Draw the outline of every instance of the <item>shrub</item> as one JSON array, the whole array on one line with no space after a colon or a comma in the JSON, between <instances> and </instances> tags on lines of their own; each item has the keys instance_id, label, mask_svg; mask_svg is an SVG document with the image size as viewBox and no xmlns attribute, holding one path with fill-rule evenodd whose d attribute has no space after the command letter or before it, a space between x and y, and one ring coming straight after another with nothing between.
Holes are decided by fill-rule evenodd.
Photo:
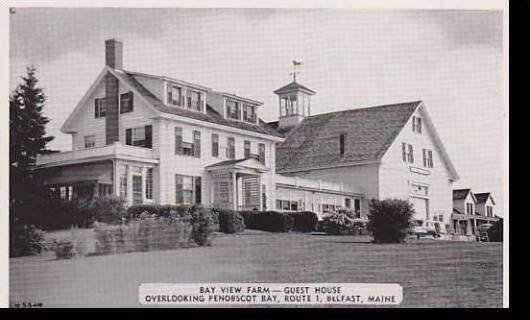
<instances>
[{"instance_id":1,"label":"shrub","mask_svg":"<svg viewBox=\"0 0 530 320\"><path fill-rule=\"evenodd\" d=\"M127 209L127 219L136 219L141 214L145 212L149 214L158 216L163 217L167 217L171 216L176 217L183 217L189 215L191 207L184 205L166 205L144 204L139 205L135 205L131 206Z\"/></svg>"},{"instance_id":2,"label":"shrub","mask_svg":"<svg viewBox=\"0 0 530 320\"><path fill-rule=\"evenodd\" d=\"M219 226L218 230L221 232L230 234L235 233L241 232L245 230L245 225L243 216L238 213L237 211L220 209L212 209L213 213L217 216Z\"/></svg>"},{"instance_id":3,"label":"shrub","mask_svg":"<svg viewBox=\"0 0 530 320\"><path fill-rule=\"evenodd\" d=\"M488 235L489 241L496 242L503 242L503 219L500 219L495 222L492 225L487 231Z\"/></svg>"},{"instance_id":4,"label":"shrub","mask_svg":"<svg viewBox=\"0 0 530 320\"><path fill-rule=\"evenodd\" d=\"M95 226L96 240L96 254L112 254L142 251L163 250L181 248L190 246L190 240L192 232L192 227L189 221L184 218L162 217L157 217L153 215L144 214L140 215L138 219L129 221L120 225L107 225L103 224Z\"/></svg>"},{"instance_id":5,"label":"shrub","mask_svg":"<svg viewBox=\"0 0 530 320\"><path fill-rule=\"evenodd\" d=\"M343 213L334 212L327 215L323 217L322 221L320 222L320 226L322 231L328 234L335 235L353 235L355 232L354 223L354 219Z\"/></svg>"},{"instance_id":6,"label":"shrub","mask_svg":"<svg viewBox=\"0 0 530 320\"><path fill-rule=\"evenodd\" d=\"M307 212L293 212L289 214L293 219L293 230L301 232L311 232L316 230L318 219L317 215L315 213L306 211Z\"/></svg>"},{"instance_id":7,"label":"shrub","mask_svg":"<svg viewBox=\"0 0 530 320\"><path fill-rule=\"evenodd\" d=\"M192 227L192 236L196 244L200 246L210 246L212 242L214 236L214 232L219 225L219 223L216 219L216 215L212 213L212 210L207 209L197 205L190 208Z\"/></svg>"},{"instance_id":8,"label":"shrub","mask_svg":"<svg viewBox=\"0 0 530 320\"><path fill-rule=\"evenodd\" d=\"M53 251L55 252L57 260L58 259L70 259L75 255L74 250L74 246L73 242L66 240L61 240L56 242L55 242L53 246Z\"/></svg>"},{"instance_id":9,"label":"shrub","mask_svg":"<svg viewBox=\"0 0 530 320\"><path fill-rule=\"evenodd\" d=\"M289 214L280 212L272 211L243 211L239 213L243 216L246 228L250 229L254 229L275 232L290 232L293 228L293 218Z\"/></svg>"},{"instance_id":10,"label":"shrub","mask_svg":"<svg viewBox=\"0 0 530 320\"><path fill-rule=\"evenodd\" d=\"M10 257L15 257L29 255L33 255L41 253L46 247L46 243L44 237L45 232L33 225L20 224L15 222L10 225Z\"/></svg>"},{"instance_id":11,"label":"shrub","mask_svg":"<svg viewBox=\"0 0 530 320\"><path fill-rule=\"evenodd\" d=\"M414 213L414 209L407 201L398 199L387 199L382 201L376 200L372 200L370 204L370 210L368 216L368 220L367 228L372 233L375 243L400 243L404 241L407 235L407 231L412 227L412 218Z\"/></svg>"},{"instance_id":12,"label":"shrub","mask_svg":"<svg viewBox=\"0 0 530 320\"><path fill-rule=\"evenodd\" d=\"M119 223L125 220L127 212L125 208L125 200L121 198L113 196L108 197L95 198L91 201L89 205L89 209L94 217L96 221L106 223Z\"/></svg>"}]
</instances>

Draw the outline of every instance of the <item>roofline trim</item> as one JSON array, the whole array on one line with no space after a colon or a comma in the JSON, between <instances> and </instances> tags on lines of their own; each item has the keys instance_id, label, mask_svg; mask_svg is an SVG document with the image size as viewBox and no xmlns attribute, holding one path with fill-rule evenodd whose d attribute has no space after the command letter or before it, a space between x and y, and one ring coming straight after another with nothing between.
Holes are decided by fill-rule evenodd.
<instances>
[{"instance_id":1,"label":"roofline trim","mask_svg":"<svg viewBox=\"0 0 530 320\"><path fill-rule=\"evenodd\" d=\"M329 165L325 166L319 166L301 169L281 170L276 169L276 173L280 174L287 173L294 173L307 171L318 170L332 169L333 168L344 167L355 166L371 164L381 164L381 160L368 160L370 161L350 162L342 164Z\"/></svg>"}]
</instances>

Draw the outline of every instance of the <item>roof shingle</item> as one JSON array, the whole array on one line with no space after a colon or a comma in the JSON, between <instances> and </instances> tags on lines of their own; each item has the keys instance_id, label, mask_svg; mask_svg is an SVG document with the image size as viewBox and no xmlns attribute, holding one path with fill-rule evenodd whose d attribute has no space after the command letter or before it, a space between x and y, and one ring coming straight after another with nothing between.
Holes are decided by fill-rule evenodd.
<instances>
[{"instance_id":1,"label":"roof shingle","mask_svg":"<svg viewBox=\"0 0 530 320\"><path fill-rule=\"evenodd\" d=\"M471 190L472 189L455 189L457 190L453 190L453 200L461 200L465 199Z\"/></svg>"},{"instance_id":2,"label":"roof shingle","mask_svg":"<svg viewBox=\"0 0 530 320\"><path fill-rule=\"evenodd\" d=\"M411 102L342 111L316 115L305 118L300 125L291 131L285 141L278 145L276 155L278 172L284 172L300 170L306 170L310 168L335 165L347 164L379 160L384 154L408 120L412 114L421 103L421 101ZM340 134L345 134L345 155L340 155L339 138Z\"/></svg>"}]
</instances>

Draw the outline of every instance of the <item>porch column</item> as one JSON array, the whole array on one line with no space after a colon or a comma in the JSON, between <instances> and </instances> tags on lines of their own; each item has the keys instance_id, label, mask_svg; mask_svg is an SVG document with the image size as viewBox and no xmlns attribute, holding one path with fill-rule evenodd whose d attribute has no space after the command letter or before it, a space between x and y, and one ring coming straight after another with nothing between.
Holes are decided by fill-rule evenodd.
<instances>
[{"instance_id":1,"label":"porch column","mask_svg":"<svg viewBox=\"0 0 530 320\"><path fill-rule=\"evenodd\" d=\"M261 175L258 175L257 179L258 181L258 192L259 210L262 211L263 211L262 191Z\"/></svg>"},{"instance_id":2,"label":"porch column","mask_svg":"<svg viewBox=\"0 0 530 320\"><path fill-rule=\"evenodd\" d=\"M132 176L132 166L129 165L126 173L127 177L127 202L128 204L132 204L133 202L133 197L132 193L133 189Z\"/></svg>"},{"instance_id":3,"label":"porch column","mask_svg":"<svg viewBox=\"0 0 530 320\"><path fill-rule=\"evenodd\" d=\"M237 195L237 181L236 172L232 172L232 200L233 204L232 207L234 208L232 209L237 211L237 206L238 202Z\"/></svg>"},{"instance_id":4,"label":"porch column","mask_svg":"<svg viewBox=\"0 0 530 320\"><path fill-rule=\"evenodd\" d=\"M120 186L119 181L120 173L119 169L120 169L119 165L118 160L113 160L113 195L117 197L121 196L120 195Z\"/></svg>"}]
</instances>

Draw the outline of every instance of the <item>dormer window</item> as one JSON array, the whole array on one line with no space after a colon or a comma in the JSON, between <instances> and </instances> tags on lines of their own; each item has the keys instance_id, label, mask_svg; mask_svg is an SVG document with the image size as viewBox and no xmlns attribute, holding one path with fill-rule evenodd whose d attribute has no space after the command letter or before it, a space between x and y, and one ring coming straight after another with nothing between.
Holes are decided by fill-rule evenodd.
<instances>
[{"instance_id":1,"label":"dormer window","mask_svg":"<svg viewBox=\"0 0 530 320\"><path fill-rule=\"evenodd\" d=\"M339 137L340 150L340 154L342 157L345 153L345 134L341 134Z\"/></svg>"},{"instance_id":2,"label":"dormer window","mask_svg":"<svg viewBox=\"0 0 530 320\"><path fill-rule=\"evenodd\" d=\"M182 106L182 88L174 85L169 84L167 90L167 104L168 104L176 106Z\"/></svg>"},{"instance_id":3,"label":"dormer window","mask_svg":"<svg viewBox=\"0 0 530 320\"><path fill-rule=\"evenodd\" d=\"M227 118L233 119L236 120L240 120L241 118L241 106L240 102L238 102L231 100L226 100L226 112Z\"/></svg>"},{"instance_id":4,"label":"dormer window","mask_svg":"<svg viewBox=\"0 0 530 320\"><path fill-rule=\"evenodd\" d=\"M246 122L252 123L256 123L256 119L257 121L255 106L247 104L243 104L243 120Z\"/></svg>"}]
</instances>

